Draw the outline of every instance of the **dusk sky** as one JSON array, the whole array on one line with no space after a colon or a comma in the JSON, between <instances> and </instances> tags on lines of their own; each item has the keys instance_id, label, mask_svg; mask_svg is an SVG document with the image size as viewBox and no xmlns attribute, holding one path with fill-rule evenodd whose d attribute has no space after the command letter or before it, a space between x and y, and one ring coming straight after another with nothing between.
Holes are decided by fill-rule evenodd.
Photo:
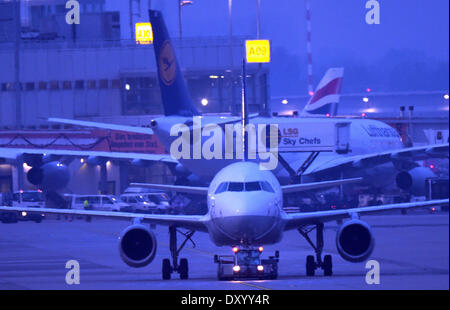
<instances>
[{"instance_id":1,"label":"dusk sky","mask_svg":"<svg viewBox=\"0 0 450 310\"><path fill-rule=\"evenodd\" d=\"M314 80L316 84L329 66L344 66L345 72L343 92L357 92L369 87L382 91L407 91L444 90L448 88L449 32L449 0L443 0L388 0L380 0L380 25L369 25L365 22L366 8L366 0L311 0L313 64ZM305 0L261 0L261 36L272 41L271 85L272 95L297 95L306 93L306 39ZM194 4L183 8L183 37L214 36L228 36L228 0L193 0ZM256 35L256 0L233 0L233 34L238 35ZM177 0L151 0L152 7L163 12L170 32L173 37L178 36L178 19Z\"/></svg>"}]
</instances>

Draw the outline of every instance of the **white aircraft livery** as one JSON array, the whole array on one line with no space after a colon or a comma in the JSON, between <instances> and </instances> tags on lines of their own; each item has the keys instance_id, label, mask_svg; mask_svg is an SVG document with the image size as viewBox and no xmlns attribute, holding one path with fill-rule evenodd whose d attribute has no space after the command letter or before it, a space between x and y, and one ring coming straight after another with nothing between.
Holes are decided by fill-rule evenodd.
<instances>
[{"instance_id":1,"label":"white aircraft livery","mask_svg":"<svg viewBox=\"0 0 450 310\"><path fill-rule=\"evenodd\" d=\"M277 164L272 171L282 184L297 183L304 181L317 181L342 177L364 177L364 182L374 188L392 184L418 195L423 195L425 179L434 175L430 169L419 165L416 161L431 158L448 158L448 143L417 147L405 147L398 132L387 124L376 120L361 118L351 118L329 117L334 115L339 98L343 74L343 68L331 68L322 79L304 110L301 117L293 118L250 115L247 125L257 127L265 124L267 129L266 137L277 136L273 139L278 141L276 158ZM197 143L202 145L211 143L212 138L208 136L200 136L197 141L193 139L193 133L195 118L201 118L202 127L219 126L222 130L218 134L225 136L225 125L230 124L239 124L242 118L237 116L202 116L193 103L182 75L163 19L156 12L152 23L154 38L154 47L165 117L153 119L147 128L108 124L86 121L50 118L52 122L142 133L156 134L169 153L172 143L183 134L171 135L171 130L181 123L190 129L189 142ZM240 160L235 156L228 160L223 152L219 158L209 158L181 157L176 159L168 155L161 155L160 160L177 165L177 171L197 176L204 182L209 182L223 167ZM147 154L135 155L136 159L149 160ZM386 181L382 185L373 181L380 178ZM111 157L120 158L120 153L113 153ZM260 162L265 160L257 157L254 161ZM152 155L154 160L158 160L158 155ZM262 138L259 142L268 145ZM260 156L269 158L259 151ZM279 130L271 130L276 126ZM221 136L220 141L226 140ZM267 152L272 152L268 147Z\"/></svg>"},{"instance_id":2,"label":"white aircraft livery","mask_svg":"<svg viewBox=\"0 0 450 310\"><path fill-rule=\"evenodd\" d=\"M417 195L423 195L425 179L435 175L429 168L420 166L416 161L431 158L448 158L448 144L439 144L417 147L405 147L399 134L389 125L379 121L367 119L328 117L334 115L340 92L343 74L343 68L330 68L322 79L300 117L296 118L249 116L249 126L267 125L266 138L277 142L276 166L271 169L281 183L285 184L341 178L364 177L364 183L373 188L395 185L402 189ZM221 127L221 132L214 131L214 136L218 134L225 136L225 125L230 124L240 124L241 118L237 116L202 116L193 104L176 58L166 26L160 14L156 13L151 17L154 36L154 47L165 117L156 118L146 127L140 127L56 118L48 118L52 122L147 134L156 134L168 152L173 144L183 133L171 136L171 131L176 125L183 124L190 129L188 140L204 146L214 140L207 136L200 136L198 141L194 141L193 129L196 117L200 118L202 129L212 125ZM90 162L95 163L110 159L134 162L159 161L175 165L178 176L193 175L206 184L224 167L241 159L234 152L229 160L224 152L220 156L209 158L182 157L175 158L169 154L150 154L111 152L73 151L42 149L1 148L0 161L20 165L24 162L33 167L26 176L30 182L47 190L57 190L66 186L70 177L65 163L75 157L91 158ZM258 152L259 156L250 160L258 162L270 161L273 148L266 148L266 152ZM257 143L262 143L264 148L269 144L258 134ZM382 184L375 181L381 178L386 181ZM220 141L226 140L221 136Z\"/></svg>"},{"instance_id":3,"label":"white aircraft livery","mask_svg":"<svg viewBox=\"0 0 450 310\"><path fill-rule=\"evenodd\" d=\"M133 221L119 236L119 255L127 265L138 268L146 266L154 260L157 247L157 238L148 223L167 226L169 230L171 259L167 258L162 260L162 278L168 280L175 271L183 280L188 278L188 261L184 258L179 259L179 254L187 240L191 239L196 231L209 234L211 240L215 245L232 247L234 255L232 259L216 256L214 260L219 266L218 276L220 280L244 277L266 278L275 279L278 274L278 253L268 259L261 259L263 246L280 242L286 230L297 230L313 248L315 255L306 256L306 274L312 277L317 269L322 269L326 276L332 276L332 255L322 255L324 243L323 236L324 222L350 219L341 224L336 234L336 244L339 254L349 262L361 262L370 257L374 247L374 238L370 226L361 220L360 216L388 211L425 207L441 206L449 203L448 199L435 200L368 207L287 214L283 209L283 194L312 191L318 189L360 182L361 178L343 178L342 171L360 171L374 165L389 163L412 163L414 159L432 156L444 156L448 151L448 145L431 146L418 148L403 148L398 133L389 126L373 120L318 117L292 119L249 116L250 124L276 124L277 131L272 132L272 126L266 126L269 136L275 135L278 139L268 139L276 142L278 166L273 169L261 169L258 160L248 158L216 159L193 159L180 157L177 161L168 155L142 154L130 154L53 150L28 150L2 149L1 157L7 160L16 160L24 155L40 155L36 170L32 175L38 182L49 177L49 171L54 172L59 170L45 169L45 164L54 163L57 168L63 168L63 164L53 160L53 156L91 156L93 160L97 158L116 158L150 160L160 160L177 163L207 180L208 187L135 183L131 185L161 190L202 195L207 203L207 213L203 215L172 215L47 208L39 208L38 213L81 215ZM150 20L153 27L155 53L165 113L165 117L153 120L150 129L70 120L52 119L63 123L145 133L155 133L168 149L184 133L192 146L194 120L200 114L192 103L178 65L169 36L160 11L149 10ZM339 175L337 179L297 184L280 185L280 180L313 175L331 177L336 170ZM222 126L241 122L241 118L235 117L226 118L203 116L201 120L203 129L212 124ZM37 213L34 208L4 206L0 211ZM175 124L184 124L189 131L170 135ZM177 236L179 227L188 230L183 235L185 239L178 247ZM258 137L259 143L266 143L265 151L272 154L271 145ZM210 137L200 135L201 143L211 143ZM309 234L314 228L316 234L315 243L310 239Z\"/></svg>"}]
</instances>

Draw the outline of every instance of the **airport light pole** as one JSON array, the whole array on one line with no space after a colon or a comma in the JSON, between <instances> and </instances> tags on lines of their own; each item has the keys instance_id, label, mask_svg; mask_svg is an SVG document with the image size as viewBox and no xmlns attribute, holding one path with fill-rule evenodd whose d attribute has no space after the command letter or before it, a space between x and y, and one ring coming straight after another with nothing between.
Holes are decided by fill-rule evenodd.
<instances>
[{"instance_id":1,"label":"airport light pole","mask_svg":"<svg viewBox=\"0 0 450 310\"><path fill-rule=\"evenodd\" d=\"M22 123L22 116L21 97L20 74L20 54L21 32L20 7L20 0L16 0L14 5L15 27L15 61L14 65L15 73L15 84L16 118L16 127L21 129Z\"/></svg>"},{"instance_id":2,"label":"airport light pole","mask_svg":"<svg viewBox=\"0 0 450 310\"><path fill-rule=\"evenodd\" d=\"M177 0L178 2L178 10L179 28L179 36L180 42L182 39L182 7L193 4L193 1L187 0Z\"/></svg>"},{"instance_id":3,"label":"airport light pole","mask_svg":"<svg viewBox=\"0 0 450 310\"><path fill-rule=\"evenodd\" d=\"M229 44L230 62L230 70L232 70L233 64L233 58L232 39L232 0L228 0L228 8L229 26Z\"/></svg>"},{"instance_id":4,"label":"airport light pole","mask_svg":"<svg viewBox=\"0 0 450 310\"><path fill-rule=\"evenodd\" d=\"M257 39L260 39L260 29L261 25L260 20L260 12L261 0L257 0Z\"/></svg>"},{"instance_id":5,"label":"airport light pole","mask_svg":"<svg viewBox=\"0 0 450 310\"><path fill-rule=\"evenodd\" d=\"M135 29L134 20L135 22L134 16L135 16L140 19L141 13L141 4L140 0L129 0L129 16L130 28L130 32L131 40L135 40ZM151 5L149 1L149 9Z\"/></svg>"},{"instance_id":6,"label":"airport light pole","mask_svg":"<svg viewBox=\"0 0 450 310\"><path fill-rule=\"evenodd\" d=\"M237 114L237 107L236 107L234 94L235 90L233 79L233 68L234 64L233 59L233 37L232 16L232 0L228 0L228 11L229 27L229 31L228 35L229 39L229 67L230 68L225 71L228 72L227 77L230 81L231 99L231 110L233 115Z\"/></svg>"},{"instance_id":7,"label":"airport light pole","mask_svg":"<svg viewBox=\"0 0 450 310\"><path fill-rule=\"evenodd\" d=\"M257 71L254 78L255 78L257 87L259 93L260 101L262 102L263 106L262 111L260 110L261 115L269 116L268 104L267 99L264 94L264 90L261 81L261 77L262 63L260 63L259 62ZM261 0L256 0L257 2L257 39L259 40L261 37Z\"/></svg>"},{"instance_id":8,"label":"airport light pole","mask_svg":"<svg viewBox=\"0 0 450 310\"><path fill-rule=\"evenodd\" d=\"M414 106L409 106L408 108L409 112L408 117L408 134L411 141L411 145L413 142L413 138L412 140L413 132L413 119L412 121L413 116Z\"/></svg>"},{"instance_id":9,"label":"airport light pole","mask_svg":"<svg viewBox=\"0 0 450 310\"><path fill-rule=\"evenodd\" d=\"M245 127L248 123L248 106L246 92L246 60L245 56L242 60L242 80L241 78L242 83L241 100L242 100L241 104L242 123L242 137L243 141L242 145L243 147L244 161L248 160L248 132L246 132Z\"/></svg>"}]
</instances>

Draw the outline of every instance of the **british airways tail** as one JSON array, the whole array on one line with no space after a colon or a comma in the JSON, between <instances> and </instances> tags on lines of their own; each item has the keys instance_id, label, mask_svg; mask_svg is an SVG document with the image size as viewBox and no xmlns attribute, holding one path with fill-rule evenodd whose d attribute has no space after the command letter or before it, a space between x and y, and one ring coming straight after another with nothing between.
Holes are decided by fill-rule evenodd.
<instances>
[{"instance_id":1,"label":"british airways tail","mask_svg":"<svg viewBox=\"0 0 450 310\"><path fill-rule=\"evenodd\" d=\"M313 114L316 115L324 115L335 116L337 112L337 106L339 102L344 70L343 68L330 68L326 73L318 85L314 94L310 99L303 110L301 115L305 116Z\"/></svg>"},{"instance_id":2,"label":"british airways tail","mask_svg":"<svg viewBox=\"0 0 450 310\"><path fill-rule=\"evenodd\" d=\"M149 16L153 31L153 41L160 87L165 116L174 115L191 116L200 114L193 104L184 79L179 67L173 46L171 41L162 15L160 11L149 10Z\"/></svg>"}]
</instances>

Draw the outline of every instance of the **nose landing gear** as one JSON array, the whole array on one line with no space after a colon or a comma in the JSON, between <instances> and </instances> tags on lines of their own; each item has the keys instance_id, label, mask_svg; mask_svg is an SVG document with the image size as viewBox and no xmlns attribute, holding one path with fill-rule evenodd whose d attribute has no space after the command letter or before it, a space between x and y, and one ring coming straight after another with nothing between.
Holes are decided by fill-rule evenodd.
<instances>
[{"instance_id":1,"label":"nose landing gear","mask_svg":"<svg viewBox=\"0 0 450 310\"><path fill-rule=\"evenodd\" d=\"M320 223L315 225L315 227L309 229L302 227L298 229L299 232L312 247L315 252L315 259L313 255L308 255L306 259L306 276L315 276L315 269L321 268L324 272L325 276L332 276L332 255L325 255L322 261L322 253L324 244L323 239L323 232L324 224ZM316 246L309 237L309 233L316 228Z\"/></svg>"},{"instance_id":2,"label":"nose landing gear","mask_svg":"<svg viewBox=\"0 0 450 310\"><path fill-rule=\"evenodd\" d=\"M180 276L180 279L188 279L189 270L188 265L188 260L185 258L181 258L178 265L178 260L179 254L185 245L188 240L192 242L194 248L196 246L194 242L191 238L195 231L184 232L177 230L175 226L170 226L169 228L170 242L169 246L172 258L172 264L168 258L162 260L162 276L163 280L170 280L172 272L178 272ZM181 244L179 248L177 248L177 233L184 235L185 239Z\"/></svg>"}]
</instances>

